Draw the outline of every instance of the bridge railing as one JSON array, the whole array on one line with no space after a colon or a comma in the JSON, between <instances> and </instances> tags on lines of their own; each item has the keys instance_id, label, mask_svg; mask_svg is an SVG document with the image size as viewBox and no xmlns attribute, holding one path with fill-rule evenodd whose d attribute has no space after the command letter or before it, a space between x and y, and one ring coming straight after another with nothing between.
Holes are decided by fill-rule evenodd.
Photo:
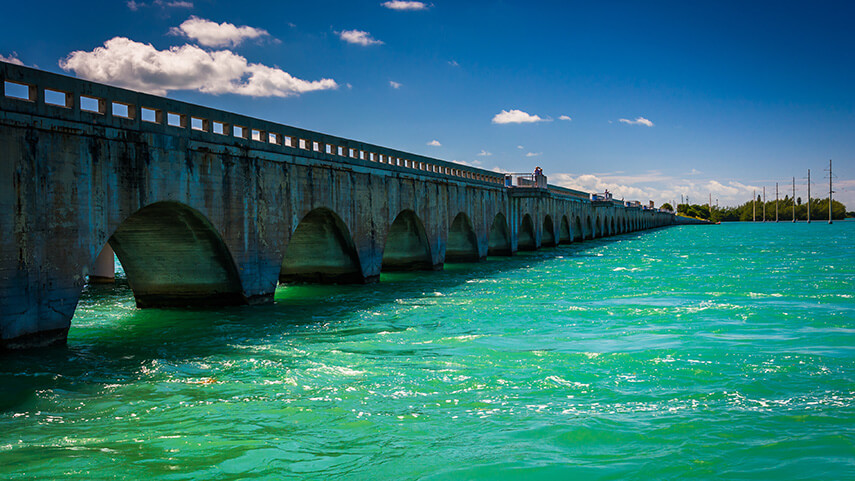
<instances>
[{"instance_id":1,"label":"bridge railing","mask_svg":"<svg viewBox=\"0 0 855 481\"><path fill-rule=\"evenodd\" d=\"M12 64L0 61L0 82L4 86L0 99L0 110L116 128L175 135L184 135L193 140L235 145L294 155L313 157L353 164L374 163L375 167L470 182L486 183L501 187L505 181L503 174L388 148L302 129L206 107Z\"/></svg>"}]
</instances>

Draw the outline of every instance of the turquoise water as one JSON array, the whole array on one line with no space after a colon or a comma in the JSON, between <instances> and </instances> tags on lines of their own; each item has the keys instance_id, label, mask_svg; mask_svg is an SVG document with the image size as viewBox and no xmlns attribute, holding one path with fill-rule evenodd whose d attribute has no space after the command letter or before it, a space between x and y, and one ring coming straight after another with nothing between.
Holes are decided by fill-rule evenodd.
<instances>
[{"instance_id":1,"label":"turquoise water","mask_svg":"<svg viewBox=\"0 0 855 481\"><path fill-rule=\"evenodd\" d=\"M577 244L469 265L449 265L441 272L383 275L379 285L281 287L274 305L197 311L135 309L128 287L87 289L73 321L67 349L0 357L0 479L281 479L288 476L309 479L855 479L855 221L832 224L733 224L677 227Z\"/></svg>"}]
</instances>

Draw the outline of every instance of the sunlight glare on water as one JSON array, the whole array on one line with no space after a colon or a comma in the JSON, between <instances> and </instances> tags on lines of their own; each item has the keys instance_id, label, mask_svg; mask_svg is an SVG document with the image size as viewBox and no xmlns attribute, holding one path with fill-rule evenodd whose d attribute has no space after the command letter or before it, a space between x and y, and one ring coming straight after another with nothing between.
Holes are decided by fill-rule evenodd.
<instances>
[{"instance_id":1,"label":"sunlight glare on water","mask_svg":"<svg viewBox=\"0 0 855 481\"><path fill-rule=\"evenodd\" d=\"M677 227L575 244L473 264L452 264L441 272L384 274L375 286L280 286L273 305L203 310L136 310L128 285L86 288L72 324L67 348L0 357L0 479L279 479L283 477L369 479L855 479L855 221L832 224L733 224Z\"/></svg>"}]
</instances>

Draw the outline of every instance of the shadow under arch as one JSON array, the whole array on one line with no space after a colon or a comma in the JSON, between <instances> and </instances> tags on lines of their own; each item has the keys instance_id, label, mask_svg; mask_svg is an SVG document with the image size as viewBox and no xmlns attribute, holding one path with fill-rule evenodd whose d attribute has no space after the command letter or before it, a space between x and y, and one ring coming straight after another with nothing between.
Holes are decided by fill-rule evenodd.
<instances>
[{"instance_id":1,"label":"shadow under arch","mask_svg":"<svg viewBox=\"0 0 855 481\"><path fill-rule=\"evenodd\" d=\"M469 218L465 213L461 212L454 219L450 227L446 247L446 256L445 258L447 262L476 262L480 260L477 239L473 226Z\"/></svg>"},{"instance_id":2,"label":"shadow under arch","mask_svg":"<svg viewBox=\"0 0 855 481\"><path fill-rule=\"evenodd\" d=\"M292 234L282 261L279 282L356 283L366 282L352 237L346 225L335 212L322 206L311 211L301 220Z\"/></svg>"},{"instance_id":3,"label":"shadow under arch","mask_svg":"<svg viewBox=\"0 0 855 481\"><path fill-rule=\"evenodd\" d=\"M525 214L520 225L518 235L518 251L532 251L537 249L532 218L529 214Z\"/></svg>"},{"instance_id":4,"label":"shadow under arch","mask_svg":"<svg viewBox=\"0 0 855 481\"><path fill-rule=\"evenodd\" d=\"M612 217L610 221L610 235L615 235L618 233L616 229L616 225L614 217Z\"/></svg>"},{"instance_id":5,"label":"shadow under arch","mask_svg":"<svg viewBox=\"0 0 855 481\"><path fill-rule=\"evenodd\" d=\"M541 245L543 247L553 247L557 244L555 236L554 226L551 215L546 215L544 219L542 230Z\"/></svg>"},{"instance_id":6,"label":"shadow under arch","mask_svg":"<svg viewBox=\"0 0 855 481\"><path fill-rule=\"evenodd\" d=\"M410 210L401 211L391 225L386 236L382 258L381 271L390 271L435 270L441 269L441 264L434 267L429 242L423 224L414 211Z\"/></svg>"},{"instance_id":7,"label":"shadow under arch","mask_svg":"<svg viewBox=\"0 0 855 481\"><path fill-rule=\"evenodd\" d=\"M584 230L583 232L581 217L576 215L575 220L575 228L573 232L573 241L580 241L584 239Z\"/></svg>"},{"instance_id":8,"label":"shadow under arch","mask_svg":"<svg viewBox=\"0 0 855 481\"><path fill-rule=\"evenodd\" d=\"M180 202L166 201L150 204L137 211L123 221L108 241L123 267L138 307L162 307L231 305L248 303L243 294L240 278L232 256L217 230L200 212Z\"/></svg>"},{"instance_id":9,"label":"shadow under arch","mask_svg":"<svg viewBox=\"0 0 855 481\"><path fill-rule=\"evenodd\" d=\"M570 225L568 218L565 214L562 218L561 223L559 229L559 244L569 243L573 241L572 231Z\"/></svg>"},{"instance_id":10,"label":"shadow under arch","mask_svg":"<svg viewBox=\"0 0 855 481\"><path fill-rule=\"evenodd\" d=\"M600 216L597 216L595 224L596 224L596 231L594 237L597 238L604 237L605 235L603 222Z\"/></svg>"},{"instance_id":11,"label":"shadow under arch","mask_svg":"<svg viewBox=\"0 0 855 481\"><path fill-rule=\"evenodd\" d=\"M493 256L510 256L512 253L510 238L508 231L508 225L505 217L501 212L496 214L491 225L488 242L488 255Z\"/></svg>"},{"instance_id":12,"label":"shadow under arch","mask_svg":"<svg viewBox=\"0 0 855 481\"><path fill-rule=\"evenodd\" d=\"M594 238L595 236L594 227L592 222L592 218L589 214L586 219L587 229L587 231L585 235L584 234L584 239L589 240Z\"/></svg>"}]
</instances>

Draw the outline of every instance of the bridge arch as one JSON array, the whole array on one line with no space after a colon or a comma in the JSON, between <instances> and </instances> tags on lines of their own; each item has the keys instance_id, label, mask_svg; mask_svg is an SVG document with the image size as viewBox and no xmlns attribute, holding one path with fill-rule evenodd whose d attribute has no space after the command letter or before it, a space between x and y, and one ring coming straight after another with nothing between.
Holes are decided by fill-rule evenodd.
<instances>
[{"instance_id":1,"label":"bridge arch","mask_svg":"<svg viewBox=\"0 0 855 481\"><path fill-rule=\"evenodd\" d=\"M360 283L365 281L353 239L347 227L338 215L328 208L322 207L311 211L301 220L292 234L283 258L279 278L280 282L302 281L328 283Z\"/></svg>"},{"instance_id":2,"label":"bridge arch","mask_svg":"<svg viewBox=\"0 0 855 481\"><path fill-rule=\"evenodd\" d=\"M120 224L108 241L123 267L139 308L198 305L203 306L237 304L245 303L239 274L231 254L218 231L202 213L182 203L170 201L148 204L129 216Z\"/></svg>"},{"instance_id":3,"label":"bridge arch","mask_svg":"<svg viewBox=\"0 0 855 481\"><path fill-rule=\"evenodd\" d=\"M573 239L575 241L584 240L584 230L583 232L581 217L577 215L575 218L575 228L573 232L574 236Z\"/></svg>"},{"instance_id":4,"label":"bridge arch","mask_svg":"<svg viewBox=\"0 0 855 481\"><path fill-rule=\"evenodd\" d=\"M528 251L535 250L537 248L533 222L531 217L529 214L525 214L520 224L518 235L518 250L523 251Z\"/></svg>"},{"instance_id":5,"label":"bridge arch","mask_svg":"<svg viewBox=\"0 0 855 481\"><path fill-rule=\"evenodd\" d=\"M544 218L542 229L541 246L545 246L552 247L557 244L555 236L554 224L551 216L547 214Z\"/></svg>"},{"instance_id":6,"label":"bridge arch","mask_svg":"<svg viewBox=\"0 0 855 481\"><path fill-rule=\"evenodd\" d=\"M495 216L491 225L488 242L488 255L495 256L506 256L512 254L510 238L508 231L508 224L504 215L500 212Z\"/></svg>"},{"instance_id":7,"label":"bridge arch","mask_svg":"<svg viewBox=\"0 0 855 481\"><path fill-rule=\"evenodd\" d=\"M558 241L563 244L572 242L573 240L572 230L567 216L563 214L559 230L559 237Z\"/></svg>"},{"instance_id":8,"label":"bridge arch","mask_svg":"<svg viewBox=\"0 0 855 481\"><path fill-rule=\"evenodd\" d=\"M595 236L594 226L592 220L592 218L589 214L586 219L587 229L585 236L585 239L593 239Z\"/></svg>"},{"instance_id":9,"label":"bridge arch","mask_svg":"<svg viewBox=\"0 0 855 481\"><path fill-rule=\"evenodd\" d=\"M461 212L454 219L449 229L448 237L446 245L446 255L445 260L449 262L477 262L480 258L477 239L471 220L465 213Z\"/></svg>"},{"instance_id":10,"label":"bridge arch","mask_svg":"<svg viewBox=\"0 0 855 481\"><path fill-rule=\"evenodd\" d=\"M421 219L411 209L400 212L391 225L385 239L381 269L385 271L433 270L432 256L428 239Z\"/></svg>"},{"instance_id":11,"label":"bridge arch","mask_svg":"<svg viewBox=\"0 0 855 481\"><path fill-rule=\"evenodd\" d=\"M610 222L610 235L616 235L617 233L615 219L614 217L611 217Z\"/></svg>"},{"instance_id":12,"label":"bridge arch","mask_svg":"<svg viewBox=\"0 0 855 481\"><path fill-rule=\"evenodd\" d=\"M594 236L595 237L600 238L598 237L603 237L605 236L604 229L604 225L602 220L600 216L597 216L596 221L596 232Z\"/></svg>"}]
</instances>

